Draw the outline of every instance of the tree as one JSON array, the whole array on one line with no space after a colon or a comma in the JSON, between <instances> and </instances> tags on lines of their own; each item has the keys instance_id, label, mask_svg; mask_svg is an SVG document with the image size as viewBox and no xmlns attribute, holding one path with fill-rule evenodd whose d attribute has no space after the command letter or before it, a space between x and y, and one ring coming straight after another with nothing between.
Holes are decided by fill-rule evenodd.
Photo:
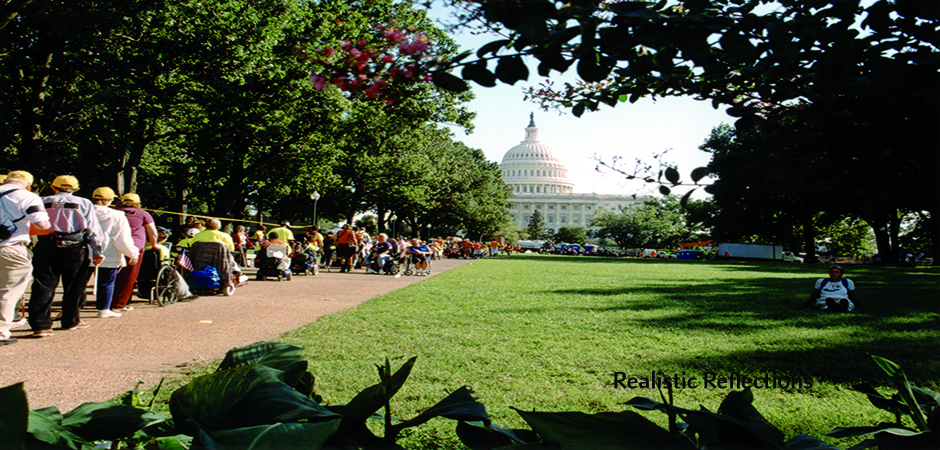
<instances>
[{"instance_id":1,"label":"tree","mask_svg":"<svg viewBox=\"0 0 940 450\"><path fill-rule=\"evenodd\" d=\"M536 209L528 219L527 230L530 239L544 239L548 237L545 221L539 210Z\"/></svg>"},{"instance_id":2,"label":"tree","mask_svg":"<svg viewBox=\"0 0 940 450\"><path fill-rule=\"evenodd\" d=\"M937 3L912 0L846 1L818 1L780 0L770 9L764 0L696 0L669 2L611 2L599 0L554 3L535 0L516 2L472 0L458 3L467 13L461 23L481 22L504 31L507 37L480 47L474 59L469 51L443 64L429 63L423 67L439 85L465 90L448 72L458 68L463 78L487 87L499 82L510 84L529 78L527 58L538 60L538 75L545 77L575 68L582 82L557 87L550 81L529 95L547 106L569 107L574 115L647 96L690 95L728 106L738 128L775 125L796 126L819 139L817 149L834 161L847 161L858 176L848 187L871 198L861 213L875 231L880 248L891 248L898 210L928 211L934 244L940 246L940 196L940 138L934 130L940 115L940 36L936 32L940 19ZM661 182L664 195L681 183L678 170L671 168L648 181ZM690 174L694 183L703 178L706 170L698 167ZM801 219L808 232L808 215ZM906 139L890 138L901 133Z\"/></svg>"},{"instance_id":3,"label":"tree","mask_svg":"<svg viewBox=\"0 0 940 450\"><path fill-rule=\"evenodd\" d=\"M583 227L571 226L561 226L553 238L555 242L574 243L584 246L587 242L587 229Z\"/></svg>"},{"instance_id":4,"label":"tree","mask_svg":"<svg viewBox=\"0 0 940 450\"><path fill-rule=\"evenodd\" d=\"M625 207L621 207L619 211L602 210L592 218L590 226L601 228L593 234L599 238L609 238L616 242L621 249L640 248L666 248L675 247L692 237L686 225L686 220L678 207L678 200L674 198L654 199Z\"/></svg>"}]
</instances>

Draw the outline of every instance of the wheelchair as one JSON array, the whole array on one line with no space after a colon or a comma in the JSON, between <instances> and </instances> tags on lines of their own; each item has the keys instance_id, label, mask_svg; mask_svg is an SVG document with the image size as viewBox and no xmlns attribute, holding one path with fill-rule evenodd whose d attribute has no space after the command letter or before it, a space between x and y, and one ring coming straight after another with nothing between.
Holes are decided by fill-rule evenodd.
<instances>
[{"instance_id":1,"label":"wheelchair","mask_svg":"<svg viewBox=\"0 0 940 450\"><path fill-rule=\"evenodd\" d=\"M403 260L402 265L403 267L402 274L406 276L411 276L415 274L417 270L414 266L411 255L405 255L403 251ZM430 255L426 255L426 259L428 264L428 267L426 272L429 277L432 272L433 267L432 260Z\"/></svg>"},{"instance_id":2,"label":"wheelchair","mask_svg":"<svg viewBox=\"0 0 940 450\"><path fill-rule=\"evenodd\" d=\"M177 302L179 298L179 285L176 264L172 259L161 260L156 250L150 249L143 252L143 260L137 282L138 296L143 299L147 299L149 303L164 306Z\"/></svg>"}]
</instances>

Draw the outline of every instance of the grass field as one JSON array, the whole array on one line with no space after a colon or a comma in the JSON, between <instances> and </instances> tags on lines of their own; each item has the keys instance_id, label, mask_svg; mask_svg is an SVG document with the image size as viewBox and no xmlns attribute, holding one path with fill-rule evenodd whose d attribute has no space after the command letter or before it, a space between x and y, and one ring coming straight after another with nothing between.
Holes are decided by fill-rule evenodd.
<instances>
[{"instance_id":1,"label":"grass field","mask_svg":"<svg viewBox=\"0 0 940 450\"><path fill-rule=\"evenodd\" d=\"M636 395L659 399L656 389L615 387L614 373L640 378L655 372L698 379L698 387L677 390L676 405L690 408L706 407L714 411L730 389L702 385L705 377L765 377L803 382L801 386L754 389L755 406L788 436L801 433L818 436L836 426L872 425L894 417L870 406L865 396L847 388L858 381L886 387L888 381L867 355L880 355L901 364L913 384L937 391L940 384L940 271L931 268L912 270L866 266L847 266L847 276L855 281L861 301L856 313L842 314L822 313L803 306L815 279L826 275L824 265L674 261L520 255L504 258L478 260L344 312L336 313L285 335L282 340L304 346L317 380L317 392L329 403L345 403L360 390L377 382L375 366L389 357L395 369L411 356L419 357L410 379L392 402L393 414L408 419L464 384L472 387L496 424L505 427L524 427L524 423L510 407L526 410L600 412L633 409L622 404ZM402 443L409 447L457 446L452 421L437 419L408 433ZM661 413L642 413L664 425ZM848 442L825 439L842 447Z\"/></svg>"}]
</instances>

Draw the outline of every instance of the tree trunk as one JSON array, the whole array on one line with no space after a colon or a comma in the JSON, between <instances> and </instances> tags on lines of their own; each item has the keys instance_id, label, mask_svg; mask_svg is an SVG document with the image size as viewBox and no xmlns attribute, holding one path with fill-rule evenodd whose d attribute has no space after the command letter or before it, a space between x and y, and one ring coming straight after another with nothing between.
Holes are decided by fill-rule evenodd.
<instances>
[{"instance_id":1,"label":"tree trunk","mask_svg":"<svg viewBox=\"0 0 940 450\"><path fill-rule=\"evenodd\" d=\"M804 262L815 263L819 261L816 257L815 228L812 215L803 215L802 219L803 237L803 245L805 256Z\"/></svg>"},{"instance_id":2,"label":"tree trunk","mask_svg":"<svg viewBox=\"0 0 940 450\"><path fill-rule=\"evenodd\" d=\"M19 70L21 85L21 115L22 125L20 151L18 156L19 164L23 165L28 162L37 163L41 160L40 152L44 138L42 124L47 85L50 75L50 68L54 52L44 52L44 61L42 71L35 84L31 86L23 68Z\"/></svg>"}]
</instances>

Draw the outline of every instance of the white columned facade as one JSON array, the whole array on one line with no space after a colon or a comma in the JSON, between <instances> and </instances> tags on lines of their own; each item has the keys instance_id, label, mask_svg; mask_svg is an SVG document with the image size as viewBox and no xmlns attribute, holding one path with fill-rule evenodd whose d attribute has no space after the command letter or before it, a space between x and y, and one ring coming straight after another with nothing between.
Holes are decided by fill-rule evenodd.
<instances>
[{"instance_id":1,"label":"white columned facade","mask_svg":"<svg viewBox=\"0 0 940 450\"><path fill-rule=\"evenodd\" d=\"M534 122L534 115L530 115L530 123L525 129L526 136L523 141L506 152L500 165L504 182L513 190L510 211L514 219L514 225L523 228L528 225L529 217L537 210L542 215L548 228L555 230L564 226L589 227L590 221L598 209L616 210L620 207L646 199L633 196L594 194L574 194L574 183L568 180L568 169L556 156L553 149L539 140L539 131Z\"/></svg>"}]
</instances>

